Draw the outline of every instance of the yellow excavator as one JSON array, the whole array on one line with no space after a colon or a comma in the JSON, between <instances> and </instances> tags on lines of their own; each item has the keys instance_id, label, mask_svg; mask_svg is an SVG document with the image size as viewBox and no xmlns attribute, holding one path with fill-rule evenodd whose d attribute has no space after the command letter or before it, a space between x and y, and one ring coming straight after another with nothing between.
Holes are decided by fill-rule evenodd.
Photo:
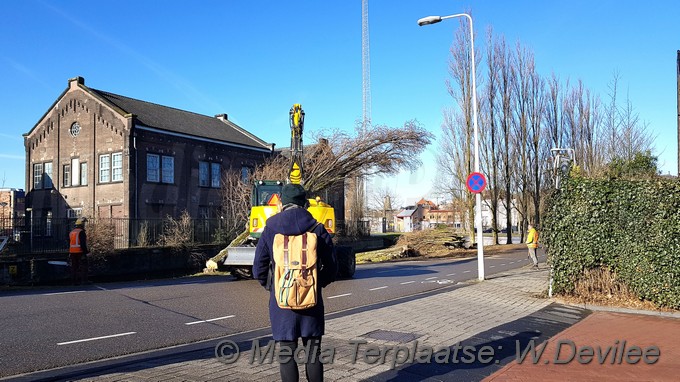
<instances>
[{"instance_id":1,"label":"yellow excavator","mask_svg":"<svg viewBox=\"0 0 680 382\"><path fill-rule=\"evenodd\" d=\"M280 180L259 180L255 182L251 198L251 211L250 209L248 236L242 240L236 240L226 248L226 256L223 261L223 265L237 278L252 278L252 268L255 252L255 248L269 217L279 212L277 206L284 182ZM289 111L289 117L291 133L290 165L288 179L289 183L304 185L303 156L303 142L304 118L305 114L300 104L294 104ZM334 208L323 201L318 197L308 199L309 205L307 209L317 221L324 225L329 234L334 237L336 229ZM338 262L338 277L350 278L354 275L356 267L355 254L351 247L341 246L336 246L336 255Z\"/></svg>"}]
</instances>

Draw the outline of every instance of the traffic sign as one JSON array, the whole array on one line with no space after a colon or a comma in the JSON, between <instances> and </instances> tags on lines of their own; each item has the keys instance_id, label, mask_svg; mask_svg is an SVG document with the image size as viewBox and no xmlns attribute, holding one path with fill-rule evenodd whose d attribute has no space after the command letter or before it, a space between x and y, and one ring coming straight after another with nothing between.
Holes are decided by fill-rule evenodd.
<instances>
[{"instance_id":1,"label":"traffic sign","mask_svg":"<svg viewBox=\"0 0 680 382\"><path fill-rule=\"evenodd\" d=\"M487 183L485 177L482 173L476 172L472 172L468 177L466 183L468 190L473 193L479 193L483 192L485 188Z\"/></svg>"}]
</instances>

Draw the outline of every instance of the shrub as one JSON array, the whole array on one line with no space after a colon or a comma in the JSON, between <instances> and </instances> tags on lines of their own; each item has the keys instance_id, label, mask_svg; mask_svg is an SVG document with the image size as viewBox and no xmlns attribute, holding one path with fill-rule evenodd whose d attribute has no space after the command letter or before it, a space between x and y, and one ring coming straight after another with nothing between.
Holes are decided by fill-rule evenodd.
<instances>
[{"instance_id":1,"label":"shrub","mask_svg":"<svg viewBox=\"0 0 680 382\"><path fill-rule=\"evenodd\" d=\"M90 222L86 228L87 238L87 244L90 254L88 257L88 266L91 271L105 268L106 259L114 253L114 249L115 227L111 221L103 220L95 220Z\"/></svg>"},{"instance_id":2,"label":"shrub","mask_svg":"<svg viewBox=\"0 0 680 382\"><path fill-rule=\"evenodd\" d=\"M193 243L193 223L188 211L184 210L179 219L175 219L169 216L166 219L164 223L163 232L160 236L159 241L160 241L160 245L170 247L177 250L185 250L191 247Z\"/></svg>"},{"instance_id":3,"label":"shrub","mask_svg":"<svg viewBox=\"0 0 680 382\"><path fill-rule=\"evenodd\" d=\"M548 258L553 267L553 289L555 293L574 294L577 282L588 272L600 268L610 269L626 287L639 298L657 305L676 309L680 308L680 181L661 178L642 180L570 178L566 181L562 190L556 191L550 196L544 220L543 238L547 248Z\"/></svg>"}]
</instances>

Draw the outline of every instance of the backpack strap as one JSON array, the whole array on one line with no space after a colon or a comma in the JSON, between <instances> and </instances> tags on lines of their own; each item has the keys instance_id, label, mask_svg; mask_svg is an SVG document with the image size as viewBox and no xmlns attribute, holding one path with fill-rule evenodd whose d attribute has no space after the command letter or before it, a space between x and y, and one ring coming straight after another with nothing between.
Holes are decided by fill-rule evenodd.
<instances>
[{"instance_id":1,"label":"backpack strap","mask_svg":"<svg viewBox=\"0 0 680 382\"><path fill-rule=\"evenodd\" d=\"M307 260L307 235L306 233L302 235L302 246L301 263L302 261L301 268L301 272L304 278L305 276L306 278L307 270L306 264Z\"/></svg>"},{"instance_id":2,"label":"backpack strap","mask_svg":"<svg viewBox=\"0 0 680 382\"><path fill-rule=\"evenodd\" d=\"M289 237L286 235L284 235L284 269L287 271L289 267Z\"/></svg>"}]
</instances>

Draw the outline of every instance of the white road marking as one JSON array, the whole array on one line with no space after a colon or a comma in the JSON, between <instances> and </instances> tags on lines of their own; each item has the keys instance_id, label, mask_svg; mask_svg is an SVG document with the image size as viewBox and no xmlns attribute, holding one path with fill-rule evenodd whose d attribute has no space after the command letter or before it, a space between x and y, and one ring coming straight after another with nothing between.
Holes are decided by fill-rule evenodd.
<instances>
[{"instance_id":1,"label":"white road marking","mask_svg":"<svg viewBox=\"0 0 680 382\"><path fill-rule=\"evenodd\" d=\"M206 281L187 281L183 282L180 282L180 284L200 284L208 282Z\"/></svg>"},{"instance_id":2,"label":"white road marking","mask_svg":"<svg viewBox=\"0 0 680 382\"><path fill-rule=\"evenodd\" d=\"M192 325L196 324L203 323L211 322L221 320L235 317L234 315L230 315L228 316L221 317L210 319L197 321L185 323L185 325Z\"/></svg>"},{"instance_id":3,"label":"white road marking","mask_svg":"<svg viewBox=\"0 0 680 382\"><path fill-rule=\"evenodd\" d=\"M99 289L104 291L108 291L108 289L97 285L95 287Z\"/></svg>"},{"instance_id":4,"label":"white road marking","mask_svg":"<svg viewBox=\"0 0 680 382\"><path fill-rule=\"evenodd\" d=\"M42 295L47 296L60 295L69 294L73 294L87 292L83 290L79 291L75 291L61 292L45 293Z\"/></svg>"},{"instance_id":5,"label":"white road marking","mask_svg":"<svg viewBox=\"0 0 680 382\"><path fill-rule=\"evenodd\" d=\"M349 296L353 293L344 293L346 294L342 294L328 297L328 299L332 299L346 296Z\"/></svg>"},{"instance_id":6,"label":"white road marking","mask_svg":"<svg viewBox=\"0 0 680 382\"><path fill-rule=\"evenodd\" d=\"M426 280L430 280L438 278L438 276L433 276L435 277L431 277L424 279Z\"/></svg>"},{"instance_id":7,"label":"white road marking","mask_svg":"<svg viewBox=\"0 0 680 382\"><path fill-rule=\"evenodd\" d=\"M493 265L490 265L490 268L494 268L497 266Z\"/></svg>"},{"instance_id":8,"label":"white road marking","mask_svg":"<svg viewBox=\"0 0 680 382\"><path fill-rule=\"evenodd\" d=\"M508 264L504 263L502 264L500 264L500 266L504 266Z\"/></svg>"},{"instance_id":9,"label":"white road marking","mask_svg":"<svg viewBox=\"0 0 680 382\"><path fill-rule=\"evenodd\" d=\"M369 291L373 291L383 289L388 288L388 286L380 286L382 287L378 287L369 289Z\"/></svg>"},{"instance_id":10,"label":"white road marking","mask_svg":"<svg viewBox=\"0 0 680 382\"><path fill-rule=\"evenodd\" d=\"M454 273L450 273L452 274L448 274L445 276L453 276L456 274Z\"/></svg>"},{"instance_id":11,"label":"white road marking","mask_svg":"<svg viewBox=\"0 0 680 382\"><path fill-rule=\"evenodd\" d=\"M404 285L412 283L415 283L415 281L406 281L408 282L404 282L400 283L400 285Z\"/></svg>"},{"instance_id":12,"label":"white road marking","mask_svg":"<svg viewBox=\"0 0 680 382\"><path fill-rule=\"evenodd\" d=\"M65 345L84 342L92 341L117 337L131 335L136 334L136 332L126 332L128 333L123 333L105 336L91 338L78 340L57 343L57 345Z\"/></svg>"},{"instance_id":13,"label":"white road marking","mask_svg":"<svg viewBox=\"0 0 680 382\"><path fill-rule=\"evenodd\" d=\"M394 269L388 270L378 271L375 273L382 273L401 272L410 270L418 268L413 266L411 267L406 267Z\"/></svg>"},{"instance_id":14,"label":"white road marking","mask_svg":"<svg viewBox=\"0 0 680 382\"><path fill-rule=\"evenodd\" d=\"M469 270L467 270L462 273L468 273L472 271Z\"/></svg>"}]
</instances>

